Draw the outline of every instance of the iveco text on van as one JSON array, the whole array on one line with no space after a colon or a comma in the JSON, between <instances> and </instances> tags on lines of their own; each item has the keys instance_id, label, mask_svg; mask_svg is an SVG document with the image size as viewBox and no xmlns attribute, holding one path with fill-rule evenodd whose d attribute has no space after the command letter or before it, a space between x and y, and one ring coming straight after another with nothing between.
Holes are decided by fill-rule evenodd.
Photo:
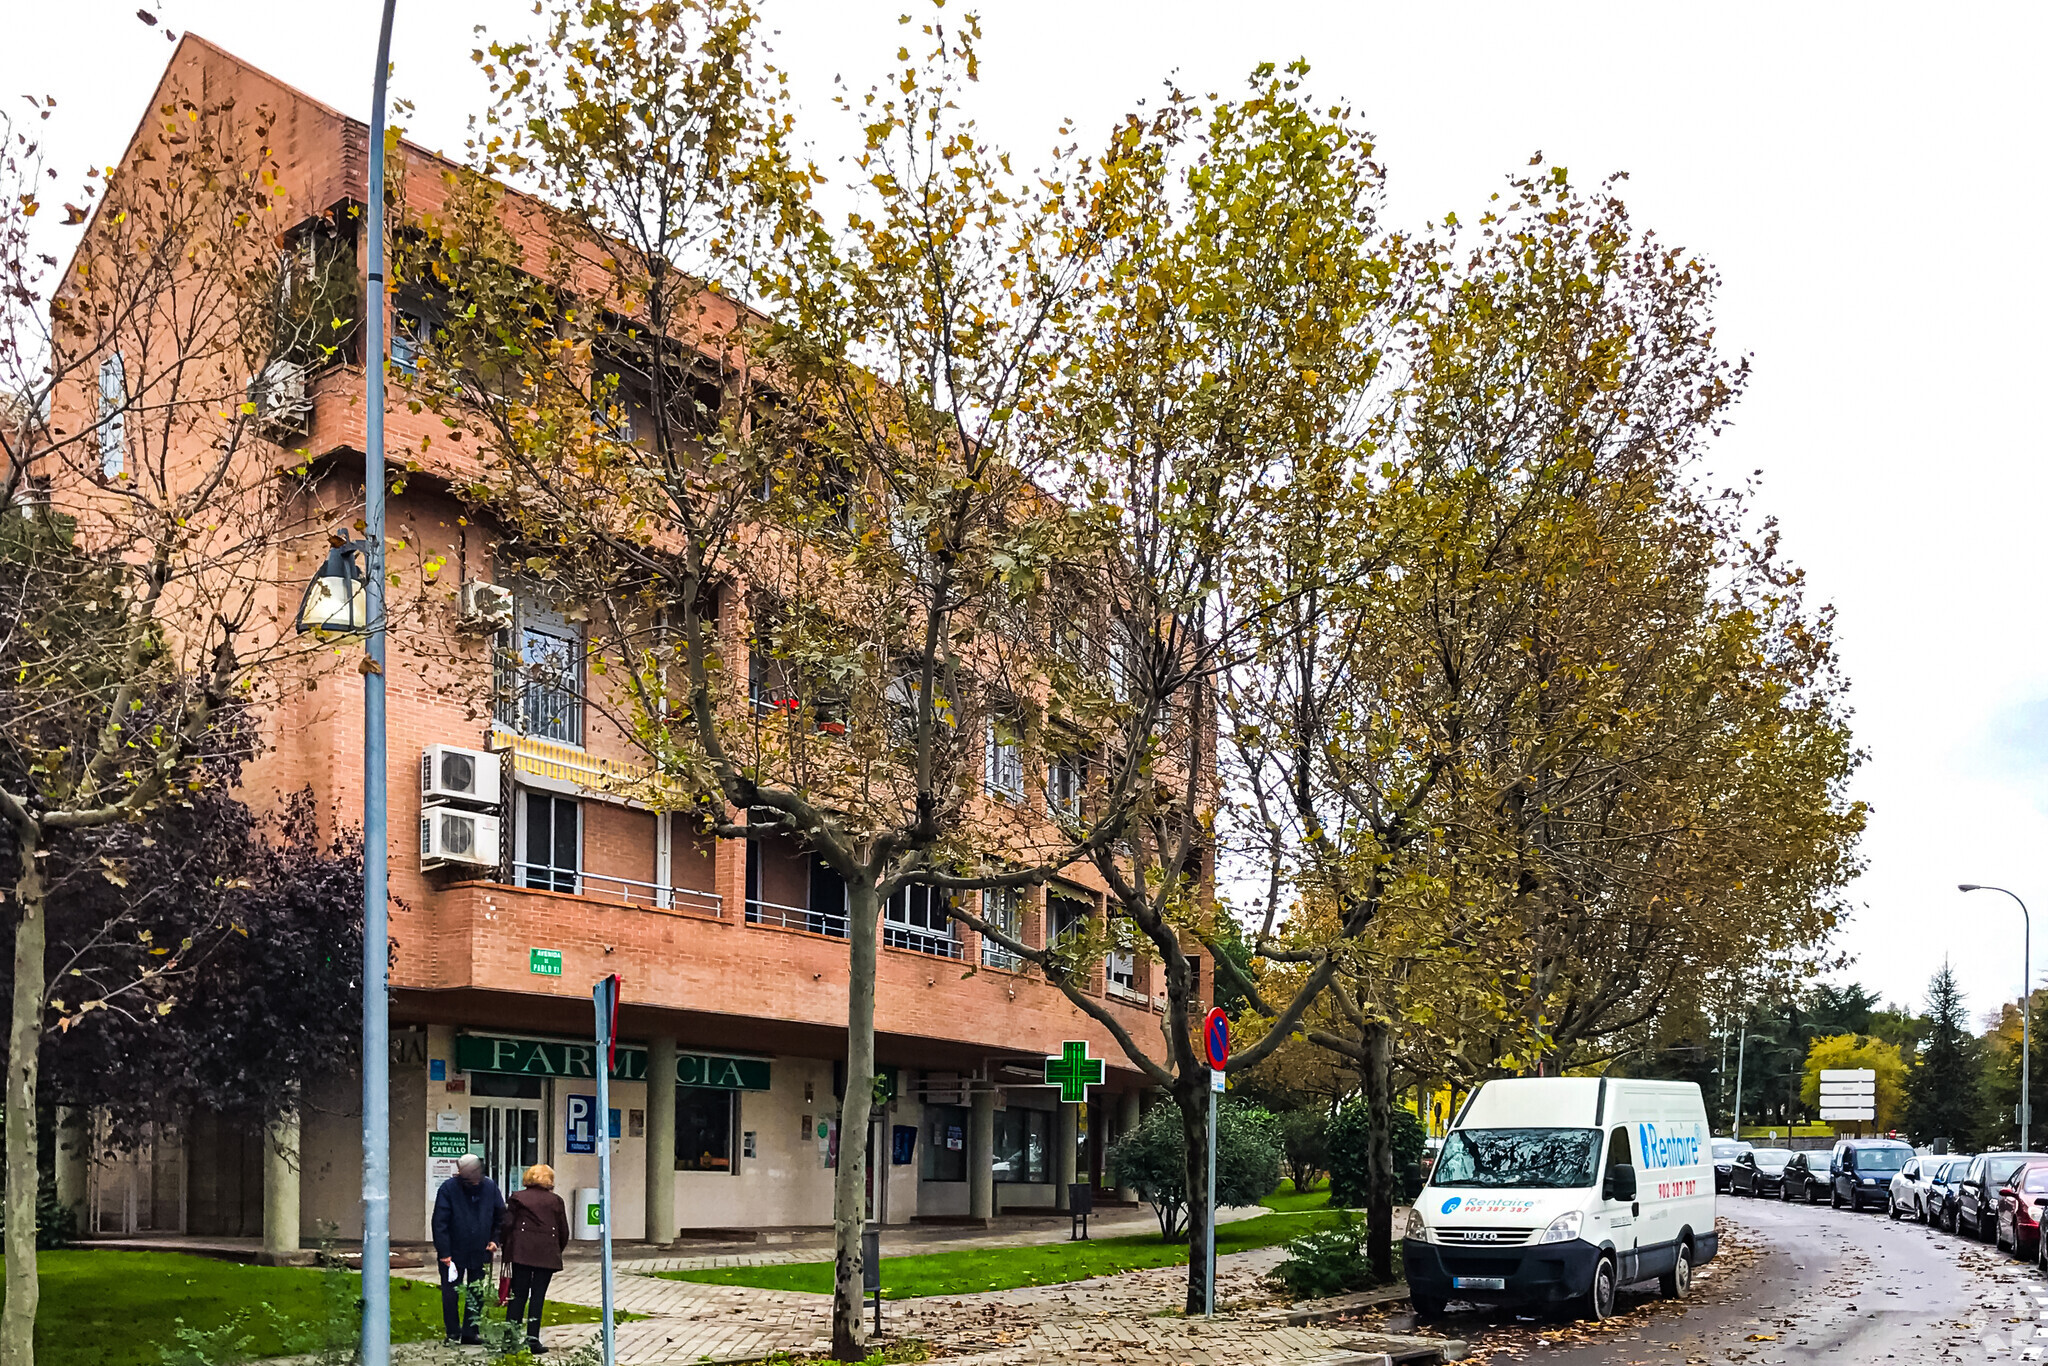
<instances>
[{"instance_id":1,"label":"iveco text on van","mask_svg":"<svg viewBox=\"0 0 2048 1366\"><path fill-rule=\"evenodd\" d=\"M1404 1241L1404 1267L1417 1315L1429 1318L1452 1299L1503 1305L1573 1305L1584 1318L1611 1316L1617 1287L1655 1276L1666 1295L1686 1295L1694 1268L1716 1255L1715 1182L1709 1131L1700 1089L1691 1083L1595 1078L1537 1078L1488 1081L1470 1096L1443 1145L1429 1182L1409 1213Z\"/></svg>"}]
</instances>

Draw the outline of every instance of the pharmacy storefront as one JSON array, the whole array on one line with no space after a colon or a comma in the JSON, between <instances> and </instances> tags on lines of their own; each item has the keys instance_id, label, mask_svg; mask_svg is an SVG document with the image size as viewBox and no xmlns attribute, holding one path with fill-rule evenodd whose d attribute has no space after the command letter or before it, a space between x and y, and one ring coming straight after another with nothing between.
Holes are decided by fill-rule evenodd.
<instances>
[{"instance_id":1,"label":"pharmacy storefront","mask_svg":"<svg viewBox=\"0 0 2048 1366\"><path fill-rule=\"evenodd\" d=\"M429 1029L427 1199L454 1170L459 1157L472 1153L483 1160L488 1174L507 1193L520 1188L525 1169L539 1162L556 1168L557 1191L574 1205L574 1192L598 1185L597 1124L606 1123L611 1137L620 1237L643 1236L645 1178L649 1159L647 1101L648 1048L622 1043L611 1070L609 1114L597 1115L596 1068L600 1052L590 1041ZM675 1060L674 1165L679 1202L738 1208L730 1187L761 1154L760 1129L776 1110L777 1071L791 1068L758 1056L679 1051Z\"/></svg>"}]
</instances>

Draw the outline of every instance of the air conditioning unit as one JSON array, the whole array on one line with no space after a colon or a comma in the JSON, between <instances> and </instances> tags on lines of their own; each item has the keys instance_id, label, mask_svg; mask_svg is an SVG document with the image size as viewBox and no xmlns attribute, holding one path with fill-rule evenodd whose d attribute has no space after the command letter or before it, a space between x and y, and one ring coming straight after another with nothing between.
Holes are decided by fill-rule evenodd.
<instances>
[{"instance_id":1,"label":"air conditioning unit","mask_svg":"<svg viewBox=\"0 0 2048 1366\"><path fill-rule=\"evenodd\" d=\"M421 869L426 870L452 865L495 868L499 863L500 820L497 816L450 807L430 807L421 816Z\"/></svg>"},{"instance_id":2,"label":"air conditioning unit","mask_svg":"<svg viewBox=\"0 0 2048 1366\"><path fill-rule=\"evenodd\" d=\"M497 754L437 743L423 749L420 772L422 803L428 805L450 803L461 805L495 807L500 802L500 761Z\"/></svg>"},{"instance_id":3,"label":"air conditioning unit","mask_svg":"<svg viewBox=\"0 0 2048 1366\"><path fill-rule=\"evenodd\" d=\"M463 628L478 632L491 632L513 624L515 599L512 590L481 580L468 580L461 586L459 604L459 616Z\"/></svg>"},{"instance_id":4,"label":"air conditioning unit","mask_svg":"<svg viewBox=\"0 0 2048 1366\"><path fill-rule=\"evenodd\" d=\"M312 406L307 389L307 371L304 365L290 360L279 360L272 363L249 383L249 396L256 409L257 422L266 434L275 437L303 434L311 417Z\"/></svg>"}]
</instances>

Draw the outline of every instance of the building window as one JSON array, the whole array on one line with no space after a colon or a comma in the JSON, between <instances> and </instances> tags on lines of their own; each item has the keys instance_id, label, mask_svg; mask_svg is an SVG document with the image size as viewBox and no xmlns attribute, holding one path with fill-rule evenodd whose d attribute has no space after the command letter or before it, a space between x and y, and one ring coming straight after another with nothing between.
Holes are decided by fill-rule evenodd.
<instances>
[{"instance_id":1,"label":"building window","mask_svg":"<svg viewBox=\"0 0 2048 1366\"><path fill-rule=\"evenodd\" d=\"M1137 965L1135 953L1111 950L1106 956L1106 976L1110 985L1131 992L1137 991Z\"/></svg>"},{"instance_id":2,"label":"building window","mask_svg":"<svg viewBox=\"0 0 2048 1366\"><path fill-rule=\"evenodd\" d=\"M1108 985L1134 994L1140 990L1138 978L1139 969L1136 952L1139 931L1127 917L1117 916L1111 920L1109 928L1114 946L1106 956L1105 974Z\"/></svg>"},{"instance_id":3,"label":"building window","mask_svg":"<svg viewBox=\"0 0 2048 1366\"><path fill-rule=\"evenodd\" d=\"M739 1108L737 1091L678 1086L676 1093L675 1169L679 1171L737 1172L732 1158Z\"/></svg>"},{"instance_id":4,"label":"building window","mask_svg":"<svg viewBox=\"0 0 2048 1366\"><path fill-rule=\"evenodd\" d=\"M1048 810L1055 818L1078 819L1081 814L1081 798L1083 787L1083 761L1076 756L1056 755L1048 761L1046 786Z\"/></svg>"},{"instance_id":5,"label":"building window","mask_svg":"<svg viewBox=\"0 0 2048 1366\"><path fill-rule=\"evenodd\" d=\"M99 367L97 439L102 476L109 480L119 477L125 470L125 411L128 403L124 357L117 350L104 357Z\"/></svg>"},{"instance_id":6,"label":"building window","mask_svg":"<svg viewBox=\"0 0 2048 1366\"><path fill-rule=\"evenodd\" d=\"M956 959L963 956L956 926L949 912L949 899L944 892L926 885L918 884L900 887L890 899L885 913L884 942L886 946L911 950Z\"/></svg>"},{"instance_id":7,"label":"building window","mask_svg":"<svg viewBox=\"0 0 2048 1366\"><path fill-rule=\"evenodd\" d=\"M580 808L576 800L541 791L525 790L520 834L522 853L515 884L574 894L578 889L580 865Z\"/></svg>"},{"instance_id":8,"label":"building window","mask_svg":"<svg viewBox=\"0 0 2048 1366\"><path fill-rule=\"evenodd\" d=\"M1022 797L1024 788L1022 760L1013 720L992 719L989 725L985 775L986 786L990 792L1015 800Z\"/></svg>"},{"instance_id":9,"label":"building window","mask_svg":"<svg viewBox=\"0 0 2048 1366\"><path fill-rule=\"evenodd\" d=\"M1057 945L1084 931L1093 911L1093 901L1076 894L1055 890L1048 893L1047 903L1050 943Z\"/></svg>"},{"instance_id":10,"label":"building window","mask_svg":"<svg viewBox=\"0 0 2048 1366\"><path fill-rule=\"evenodd\" d=\"M498 724L525 735L580 746L583 742L583 719L580 680L580 634L560 616L521 598L515 627L498 632L495 658L494 717Z\"/></svg>"},{"instance_id":11,"label":"building window","mask_svg":"<svg viewBox=\"0 0 2048 1366\"><path fill-rule=\"evenodd\" d=\"M966 1180L967 1170L966 1154L969 1111L964 1105L928 1104L924 1107L925 1121L925 1137L921 1176L924 1181L959 1182Z\"/></svg>"},{"instance_id":12,"label":"building window","mask_svg":"<svg viewBox=\"0 0 2048 1366\"><path fill-rule=\"evenodd\" d=\"M770 655L764 642L755 642L749 651L749 695L756 715L767 715L779 712L794 712L799 704L788 684L783 667Z\"/></svg>"},{"instance_id":13,"label":"building window","mask_svg":"<svg viewBox=\"0 0 2048 1366\"><path fill-rule=\"evenodd\" d=\"M1023 931L1023 895L1017 888L990 889L982 893L982 916L989 924L1021 942ZM982 940L981 961L986 966L1014 971L1020 967L1022 960L1018 955L987 937Z\"/></svg>"},{"instance_id":14,"label":"building window","mask_svg":"<svg viewBox=\"0 0 2048 1366\"><path fill-rule=\"evenodd\" d=\"M427 329L424 320L416 313L407 309L394 309L389 344L389 355L393 367L404 374L416 374Z\"/></svg>"},{"instance_id":15,"label":"building window","mask_svg":"<svg viewBox=\"0 0 2048 1366\"><path fill-rule=\"evenodd\" d=\"M993 1178L995 1182L1042 1184L1049 1181L1049 1159L1051 1143L1050 1112L1035 1109L1011 1108L996 1113L993 1139Z\"/></svg>"}]
</instances>

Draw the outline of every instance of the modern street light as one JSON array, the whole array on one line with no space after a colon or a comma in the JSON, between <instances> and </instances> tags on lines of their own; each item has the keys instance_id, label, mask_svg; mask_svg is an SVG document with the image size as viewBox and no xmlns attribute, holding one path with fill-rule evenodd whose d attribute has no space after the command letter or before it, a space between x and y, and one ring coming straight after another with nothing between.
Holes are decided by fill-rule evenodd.
<instances>
[{"instance_id":1,"label":"modern street light","mask_svg":"<svg viewBox=\"0 0 2048 1366\"><path fill-rule=\"evenodd\" d=\"M2031 1117L2029 1096L2031 987L2030 948L2030 917L2025 904L2018 895L2005 888L1974 884L1959 884L1959 891L1991 890L2000 892L2012 898L2020 907L2023 918L2023 987L2022 1000L2023 1012L2022 1071L2018 1122L2020 1151L2028 1151L2029 1126Z\"/></svg>"}]
</instances>

